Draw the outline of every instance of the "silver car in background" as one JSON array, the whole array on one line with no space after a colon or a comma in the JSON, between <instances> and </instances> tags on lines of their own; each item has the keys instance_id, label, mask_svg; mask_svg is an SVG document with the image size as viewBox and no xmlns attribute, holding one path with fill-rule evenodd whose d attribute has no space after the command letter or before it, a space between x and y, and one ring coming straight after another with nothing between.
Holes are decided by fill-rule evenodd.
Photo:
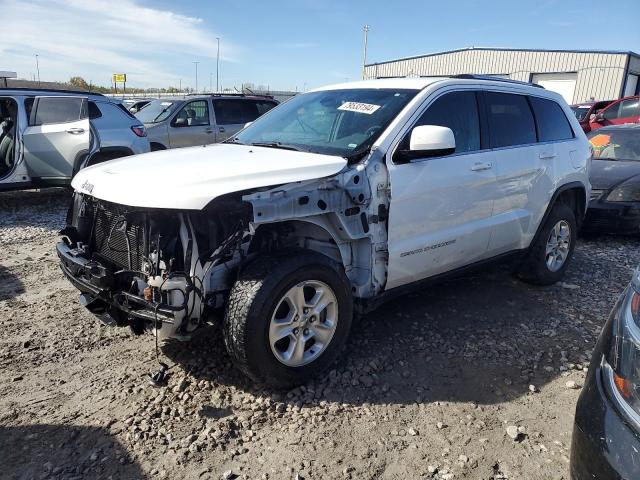
<instances>
[{"instance_id":1,"label":"silver car in background","mask_svg":"<svg viewBox=\"0 0 640 480\"><path fill-rule=\"evenodd\" d=\"M72 177L83 167L116 158L148 152L150 148L144 125L123 106L102 95L79 91L61 90L0 89L0 190L61 186L68 185Z\"/></svg>"},{"instance_id":2,"label":"silver car in background","mask_svg":"<svg viewBox=\"0 0 640 480\"><path fill-rule=\"evenodd\" d=\"M184 97L166 98L154 100L136 113L136 117L145 125L152 150L202 145L221 142L233 136L246 125L276 106L278 102L269 96L246 95L191 95Z\"/></svg>"}]
</instances>

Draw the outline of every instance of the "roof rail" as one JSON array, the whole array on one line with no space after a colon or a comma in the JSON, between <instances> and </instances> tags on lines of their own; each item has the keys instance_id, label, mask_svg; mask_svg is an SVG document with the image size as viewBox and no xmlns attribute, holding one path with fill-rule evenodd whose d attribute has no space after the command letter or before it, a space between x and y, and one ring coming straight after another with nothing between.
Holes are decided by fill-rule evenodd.
<instances>
[{"instance_id":1,"label":"roof rail","mask_svg":"<svg viewBox=\"0 0 640 480\"><path fill-rule=\"evenodd\" d=\"M201 96L224 97L228 96L247 97L256 97L272 99L275 97L273 95L265 94L257 94L251 93L247 94L243 93L190 93L185 96Z\"/></svg>"},{"instance_id":2,"label":"roof rail","mask_svg":"<svg viewBox=\"0 0 640 480\"><path fill-rule=\"evenodd\" d=\"M96 92L87 91L83 90L63 89L43 88L16 87L0 87L0 91L4 91L8 90L12 91L31 92L41 92L62 93L79 94L99 96L104 96L103 94Z\"/></svg>"},{"instance_id":3,"label":"roof rail","mask_svg":"<svg viewBox=\"0 0 640 480\"><path fill-rule=\"evenodd\" d=\"M489 75L467 74L458 74L450 77L450 78L465 79L486 80L491 81L495 81L508 83L531 86L544 89L544 87L538 84L516 80L497 77Z\"/></svg>"}]
</instances>

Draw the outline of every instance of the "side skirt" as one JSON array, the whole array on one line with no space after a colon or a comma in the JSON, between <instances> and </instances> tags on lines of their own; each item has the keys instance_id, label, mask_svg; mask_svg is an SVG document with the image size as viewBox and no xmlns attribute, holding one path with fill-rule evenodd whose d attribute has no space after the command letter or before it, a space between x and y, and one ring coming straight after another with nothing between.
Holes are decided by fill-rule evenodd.
<instances>
[{"instance_id":1,"label":"side skirt","mask_svg":"<svg viewBox=\"0 0 640 480\"><path fill-rule=\"evenodd\" d=\"M375 297L366 299L355 298L354 307L356 314L361 315L368 313L376 309L382 305L401 296L423 289L428 286L465 275L491 265L512 263L514 268L529 250L527 249L522 249L498 255L498 256L477 262L415 282L405 285L399 286L383 292Z\"/></svg>"}]
</instances>

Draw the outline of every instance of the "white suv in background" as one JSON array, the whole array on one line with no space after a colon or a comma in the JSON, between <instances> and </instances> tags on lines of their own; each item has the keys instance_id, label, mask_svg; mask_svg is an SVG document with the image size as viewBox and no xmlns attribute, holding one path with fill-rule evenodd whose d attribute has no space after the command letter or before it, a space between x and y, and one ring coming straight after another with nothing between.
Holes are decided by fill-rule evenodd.
<instances>
[{"instance_id":1,"label":"white suv in background","mask_svg":"<svg viewBox=\"0 0 640 480\"><path fill-rule=\"evenodd\" d=\"M0 190L69 185L71 178L80 168L115 158L149 152L150 147L144 126L123 106L113 102L103 95L77 91L18 89L0 89Z\"/></svg>"},{"instance_id":2,"label":"white suv in background","mask_svg":"<svg viewBox=\"0 0 640 480\"><path fill-rule=\"evenodd\" d=\"M354 312L362 314L385 299L490 261L512 258L522 279L545 286L561 279L569 264L589 196L590 147L581 127L560 95L529 84L470 76L454 78L372 80L322 88L298 96L268 112L225 143L143 155L144 162L123 159L85 169L76 176L73 214L57 250L63 272L80 291L82 304L104 320L140 331L151 330L160 338L194 336L209 318L222 322L225 344L234 363L254 380L282 387L300 383L330 366L345 345Z\"/></svg>"}]
</instances>

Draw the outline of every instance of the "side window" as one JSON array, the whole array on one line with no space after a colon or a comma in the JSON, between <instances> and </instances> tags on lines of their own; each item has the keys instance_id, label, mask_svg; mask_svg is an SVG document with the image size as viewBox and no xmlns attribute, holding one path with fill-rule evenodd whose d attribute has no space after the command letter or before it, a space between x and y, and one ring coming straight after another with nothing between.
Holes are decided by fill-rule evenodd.
<instances>
[{"instance_id":1,"label":"side window","mask_svg":"<svg viewBox=\"0 0 640 480\"><path fill-rule=\"evenodd\" d=\"M573 131L561 107L554 101L537 97L529 97L534 113L538 129L538 140L541 142L565 140L574 138Z\"/></svg>"},{"instance_id":2,"label":"side window","mask_svg":"<svg viewBox=\"0 0 640 480\"><path fill-rule=\"evenodd\" d=\"M620 106L622 102L617 102L609 107L605 110L603 112L603 117L606 119L610 120L619 118L619 116Z\"/></svg>"},{"instance_id":3,"label":"side window","mask_svg":"<svg viewBox=\"0 0 640 480\"><path fill-rule=\"evenodd\" d=\"M87 117L87 106L84 98L77 97L42 97L38 98L36 103L31 108L29 125L40 125L64 123L76 121ZM35 112L32 111L35 107Z\"/></svg>"},{"instance_id":4,"label":"side window","mask_svg":"<svg viewBox=\"0 0 640 480\"><path fill-rule=\"evenodd\" d=\"M198 101L193 101L185 104L178 112L172 121L170 126L177 127L205 126L210 124L209 119L209 113L208 102L205 100L200 100Z\"/></svg>"},{"instance_id":5,"label":"side window","mask_svg":"<svg viewBox=\"0 0 640 480\"><path fill-rule=\"evenodd\" d=\"M232 125L245 123L253 120L244 120L247 116L247 109L245 106L246 101L233 99L214 100L214 110L216 117L216 123L219 125Z\"/></svg>"},{"instance_id":6,"label":"side window","mask_svg":"<svg viewBox=\"0 0 640 480\"><path fill-rule=\"evenodd\" d=\"M431 105L427 109L414 126L433 125L449 127L453 132L456 144L456 152L466 152L480 150L480 126L477 102L475 92L469 91L448 93L439 98ZM403 142L408 149L409 137L408 135Z\"/></svg>"},{"instance_id":7,"label":"side window","mask_svg":"<svg viewBox=\"0 0 640 480\"><path fill-rule=\"evenodd\" d=\"M275 102L265 101L257 101L256 104L258 111L258 115L260 116L264 114L273 108L277 105Z\"/></svg>"},{"instance_id":8,"label":"side window","mask_svg":"<svg viewBox=\"0 0 640 480\"><path fill-rule=\"evenodd\" d=\"M626 118L640 115L640 99L636 98L621 101L620 103L619 118Z\"/></svg>"},{"instance_id":9,"label":"side window","mask_svg":"<svg viewBox=\"0 0 640 480\"><path fill-rule=\"evenodd\" d=\"M102 117L102 113L96 103L90 101L88 104L89 119L94 119Z\"/></svg>"},{"instance_id":10,"label":"side window","mask_svg":"<svg viewBox=\"0 0 640 480\"><path fill-rule=\"evenodd\" d=\"M534 143L537 141L534 119L526 97L522 95L491 92L485 92L485 100L492 148L496 148Z\"/></svg>"}]
</instances>

